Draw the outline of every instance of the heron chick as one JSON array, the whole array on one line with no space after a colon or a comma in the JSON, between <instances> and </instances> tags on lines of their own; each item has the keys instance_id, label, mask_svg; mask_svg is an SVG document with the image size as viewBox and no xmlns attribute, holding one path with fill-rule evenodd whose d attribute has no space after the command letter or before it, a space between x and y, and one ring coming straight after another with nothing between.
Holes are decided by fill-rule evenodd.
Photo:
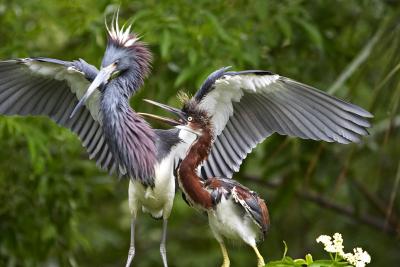
<instances>
[{"instance_id":1,"label":"heron chick","mask_svg":"<svg viewBox=\"0 0 400 267\"><path fill-rule=\"evenodd\" d=\"M188 100L184 105L182 111L177 112L173 109L167 109L176 113L180 117L179 121L152 115L141 114L154 118L175 126L176 128L195 134L197 137L190 147L186 156L181 162L178 168L178 181L180 186L189 205L207 213L211 229L220 246L223 256L223 267L228 267L230 263L229 257L225 246L224 239L225 238L244 242L253 248L258 258L258 266L261 267L265 265L264 260L257 247L256 242L265 238L269 224L269 215L267 207L264 201L254 192L232 179L217 177L208 177L204 180L198 176L197 171L202 162L207 159L213 142L213 128L210 117L206 111L202 109L192 100Z\"/></svg>"}]
</instances>

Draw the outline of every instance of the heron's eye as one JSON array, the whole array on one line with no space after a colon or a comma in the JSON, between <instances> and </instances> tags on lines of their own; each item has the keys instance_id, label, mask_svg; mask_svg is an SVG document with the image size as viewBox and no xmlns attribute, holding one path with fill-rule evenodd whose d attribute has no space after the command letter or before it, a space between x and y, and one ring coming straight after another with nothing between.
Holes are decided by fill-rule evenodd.
<instances>
[{"instance_id":1,"label":"heron's eye","mask_svg":"<svg viewBox=\"0 0 400 267\"><path fill-rule=\"evenodd\" d=\"M187 119L190 123L193 119L190 115Z\"/></svg>"}]
</instances>

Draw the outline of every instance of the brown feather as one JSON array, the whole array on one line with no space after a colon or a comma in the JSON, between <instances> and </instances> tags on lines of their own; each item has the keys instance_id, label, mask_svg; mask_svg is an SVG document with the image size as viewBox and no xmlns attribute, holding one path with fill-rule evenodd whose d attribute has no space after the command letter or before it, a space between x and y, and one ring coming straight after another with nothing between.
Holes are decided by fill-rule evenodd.
<instances>
[{"instance_id":1,"label":"brown feather","mask_svg":"<svg viewBox=\"0 0 400 267\"><path fill-rule=\"evenodd\" d=\"M203 184L200 178L197 174L196 170L198 166L201 162L207 158L209 151L212 138L212 135L210 130L205 129L203 134L199 138L191 147L185 159L181 162L178 174L179 181L188 199L188 201L205 209L209 209L213 207L210 193L205 189Z\"/></svg>"},{"instance_id":2,"label":"brown feather","mask_svg":"<svg viewBox=\"0 0 400 267\"><path fill-rule=\"evenodd\" d=\"M258 197L257 198L258 202L262 212L262 226L264 238L266 235L267 231L270 224L269 212L266 204L264 200Z\"/></svg>"}]
</instances>

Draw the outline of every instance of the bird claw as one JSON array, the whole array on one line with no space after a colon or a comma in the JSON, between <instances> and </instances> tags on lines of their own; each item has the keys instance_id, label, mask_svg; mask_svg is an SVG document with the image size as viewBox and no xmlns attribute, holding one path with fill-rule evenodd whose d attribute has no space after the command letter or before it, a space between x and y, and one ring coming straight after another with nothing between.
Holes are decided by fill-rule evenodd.
<instances>
[{"instance_id":1,"label":"bird claw","mask_svg":"<svg viewBox=\"0 0 400 267\"><path fill-rule=\"evenodd\" d=\"M131 264L135 255L135 248L133 247L131 247L128 252L128 258L126 264L126 266L124 267L130 267Z\"/></svg>"},{"instance_id":2,"label":"bird claw","mask_svg":"<svg viewBox=\"0 0 400 267\"><path fill-rule=\"evenodd\" d=\"M262 259L258 259L258 262L257 267L264 267L265 265L264 259L260 258Z\"/></svg>"},{"instance_id":3,"label":"bird claw","mask_svg":"<svg viewBox=\"0 0 400 267\"><path fill-rule=\"evenodd\" d=\"M222 266L220 267L230 267L230 263L229 258L228 260L224 260Z\"/></svg>"}]
</instances>

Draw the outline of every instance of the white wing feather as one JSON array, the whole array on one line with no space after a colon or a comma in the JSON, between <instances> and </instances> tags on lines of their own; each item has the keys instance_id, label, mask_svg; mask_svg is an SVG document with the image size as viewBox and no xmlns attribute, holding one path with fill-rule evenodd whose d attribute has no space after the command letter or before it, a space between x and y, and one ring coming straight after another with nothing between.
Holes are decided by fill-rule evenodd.
<instances>
[{"instance_id":1,"label":"white wing feather","mask_svg":"<svg viewBox=\"0 0 400 267\"><path fill-rule=\"evenodd\" d=\"M370 113L355 105L346 102L311 87L281 76L264 71L222 72L225 68L212 73L196 95L199 99L201 108L207 111L211 117L215 139L209 156L203 165L203 178L214 176L230 178L234 172L238 171L243 160L252 149L270 135L275 132L286 135L309 139L343 143L358 142L361 136L369 133L365 129L371 126L366 118L373 117Z\"/></svg>"}]
</instances>

